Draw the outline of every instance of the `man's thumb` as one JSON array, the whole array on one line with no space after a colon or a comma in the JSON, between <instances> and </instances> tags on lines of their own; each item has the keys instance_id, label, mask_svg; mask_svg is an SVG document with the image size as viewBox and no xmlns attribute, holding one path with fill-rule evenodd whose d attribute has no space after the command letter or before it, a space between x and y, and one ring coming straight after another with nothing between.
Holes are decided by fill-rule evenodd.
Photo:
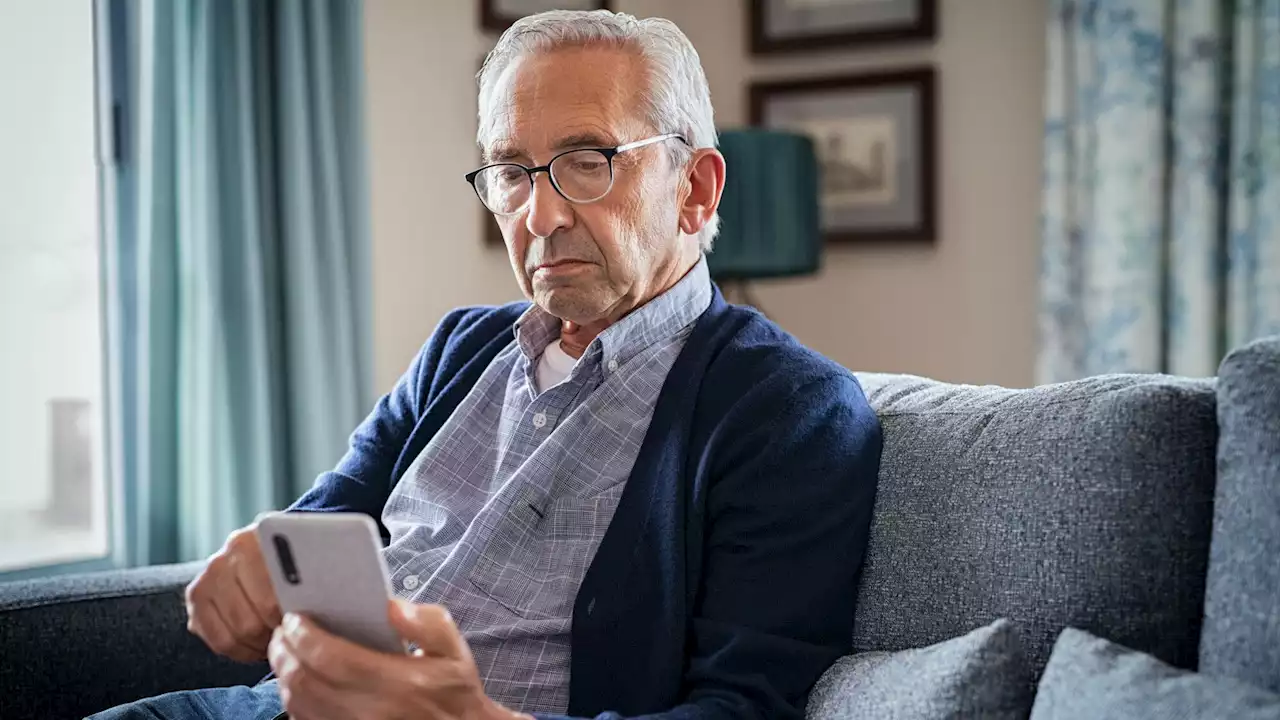
<instances>
[{"instance_id":1,"label":"man's thumb","mask_svg":"<svg viewBox=\"0 0 1280 720\"><path fill-rule=\"evenodd\" d=\"M469 649L445 607L434 604L416 604L397 598L392 600L389 610L389 618L393 627L404 639L417 645L425 655L455 659L470 657Z\"/></svg>"}]
</instances>

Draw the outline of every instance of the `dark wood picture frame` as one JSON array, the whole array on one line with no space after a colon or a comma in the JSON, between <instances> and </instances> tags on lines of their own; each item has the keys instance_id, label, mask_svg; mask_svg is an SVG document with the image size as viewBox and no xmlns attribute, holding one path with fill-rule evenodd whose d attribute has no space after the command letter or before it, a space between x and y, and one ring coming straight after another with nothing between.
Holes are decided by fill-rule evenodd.
<instances>
[{"instance_id":1,"label":"dark wood picture frame","mask_svg":"<svg viewBox=\"0 0 1280 720\"><path fill-rule=\"evenodd\" d=\"M786 80L772 80L752 83L749 89L749 118L753 126L764 127L766 106L772 99L827 93L838 93L900 87L911 87L919 99L919 120L915 142L919 145L917 173L919 179L920 213L919 223L905 227L867 227L854 230L825 232L826 242L904 241L933 242L936 238L936 226L938 202L936 71L931 67L915 67L875 73Z\"/></svg>"},{"instance_id":2,"label":"dark wood picture frame","mask_svg":"<svg viewBox=\"0 0 1280 720\"><path fill-rule=\"evenodd\" d=\"M471 194L479 208L481 221L481 236L482 246L486 248L505 248L505 242L495 216L484 205L472 190ZM481 70L488 55L487 52L478 59L476 65L477 75ZM484 163L483 157L477 152L475 168L481 167ZM478 108L474 115L478 116Z\"/></svg>"},{"instance_id":3,"label":"dark wood picture frame","mask_svg":"<svg viewBox=\"0 0 1280 720\"><path fill-rule=\"evenodd\" d=\"M872 28L864 30L841 30L782 37L770 37L765 26L766 4L771 0L750 0L749 15L749 44L752 54L772 54L836 48L856 50L866 46L929 41L937 37L938 15L937 0L921 0L919 16L914 23Z\"/></svg>"},{"instance_id":4,"label":"dark wood picture frame","mask_svg":"<svg viewBox=\"0 0 1280 720\"><path fill-rule=\"evenodd\" d=\"M484 30L497 33L501 33L510 27L519 17L500 14L495 6L495 0L479 0L481 25ZM596 0L595 5L592 9L606 9L611 10L611 0Z\"/></svg>"},{"instance_id":5,"label":"dark wood picture frame","mask_svg":"<svg viewBox=\"0 0 1280 720\"><path fill-rule=\"evenodd\" d=\"M483 246L487 248L505 248L505 241L502 235L501 229L498 225L496 217L481 204L482 215L481 219L482 223L482 232Z\"/></svg>"}]
</instances>

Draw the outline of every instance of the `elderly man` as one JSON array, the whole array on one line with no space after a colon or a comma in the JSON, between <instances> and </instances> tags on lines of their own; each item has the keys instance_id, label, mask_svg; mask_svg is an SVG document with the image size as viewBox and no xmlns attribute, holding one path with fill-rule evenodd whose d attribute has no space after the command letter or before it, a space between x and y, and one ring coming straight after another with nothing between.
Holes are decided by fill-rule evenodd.
<instances>
[{"instance_id":1,"label":"elderly man","mask_svg":"<svg viewBox=\"0 0 1280 720\"><path fill-rule=\"evenodd\" d=\"M549 12L520 21L503 35L480 72L480 143L488 163L466 177L500 225L519 287L533 303L457 310L445 318L398 384L354 433L349 452L291 511L363 511L381 522L396 599L389 608L392 624L420 649L407 657L381 654L329 634L303 617L281 617L251 528L236 532L188 590L190 628L217 652L246 661L268 657L278 679L257 686L171 694L107 712L103 717L270 718L283 710L296 719L513 718L521 714L615 717L654 713L667 718L800 718L809 689L826 667L849 649L856 582L867 538L880 452L879 424L850 372L811 352L754 311L727 305L710 281L704 254L711 247L726 167L717 150L708 87L695 50L673 23L601 12Z\"/></svg>"}]
</instances>

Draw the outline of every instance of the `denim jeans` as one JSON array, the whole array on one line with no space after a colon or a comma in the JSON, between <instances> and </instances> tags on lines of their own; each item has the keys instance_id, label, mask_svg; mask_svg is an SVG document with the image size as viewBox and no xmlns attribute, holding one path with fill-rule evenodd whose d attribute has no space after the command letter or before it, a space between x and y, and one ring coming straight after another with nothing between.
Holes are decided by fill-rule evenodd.
<instances>
[{"instance_id":1,"label":"denim jeans","mask_svg":"<svg viewBox=\"0 0 1280 720\"><path fill-rule=\"evenodd\" d=\"M253 687L243 686L174 692L119 706L93 715L87 720L274 720L283 710L276 681L272 680Z\"/></svg>"}]
</instances>

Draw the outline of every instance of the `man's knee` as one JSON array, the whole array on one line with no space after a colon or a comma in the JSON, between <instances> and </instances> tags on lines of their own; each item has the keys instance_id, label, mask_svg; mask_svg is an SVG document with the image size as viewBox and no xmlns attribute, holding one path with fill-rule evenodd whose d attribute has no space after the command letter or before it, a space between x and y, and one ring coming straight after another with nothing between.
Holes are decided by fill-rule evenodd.
<instances>
[{"instance_id":1,"label":"man's knee","mask_svg":"<svg viewBox=\"0 0 1280 720\"><path fill-rule=\"evenodd\" d=\"M87 720L205 720L209 715L198 711L190 696L194 691L170 693L118 706L90 716Z\"/></svg>"},{"instance_id":2,"label":"man's knee","mask_svg":"<svg viewBox=\"0 0 1280 720\"><path fill-rule=\"evenodd\" d=\"M250 688L245 686L174 692L115 707L90 716L87 720L274 720L283 710L274 681Z\"/></svg>"}]
</instances>

